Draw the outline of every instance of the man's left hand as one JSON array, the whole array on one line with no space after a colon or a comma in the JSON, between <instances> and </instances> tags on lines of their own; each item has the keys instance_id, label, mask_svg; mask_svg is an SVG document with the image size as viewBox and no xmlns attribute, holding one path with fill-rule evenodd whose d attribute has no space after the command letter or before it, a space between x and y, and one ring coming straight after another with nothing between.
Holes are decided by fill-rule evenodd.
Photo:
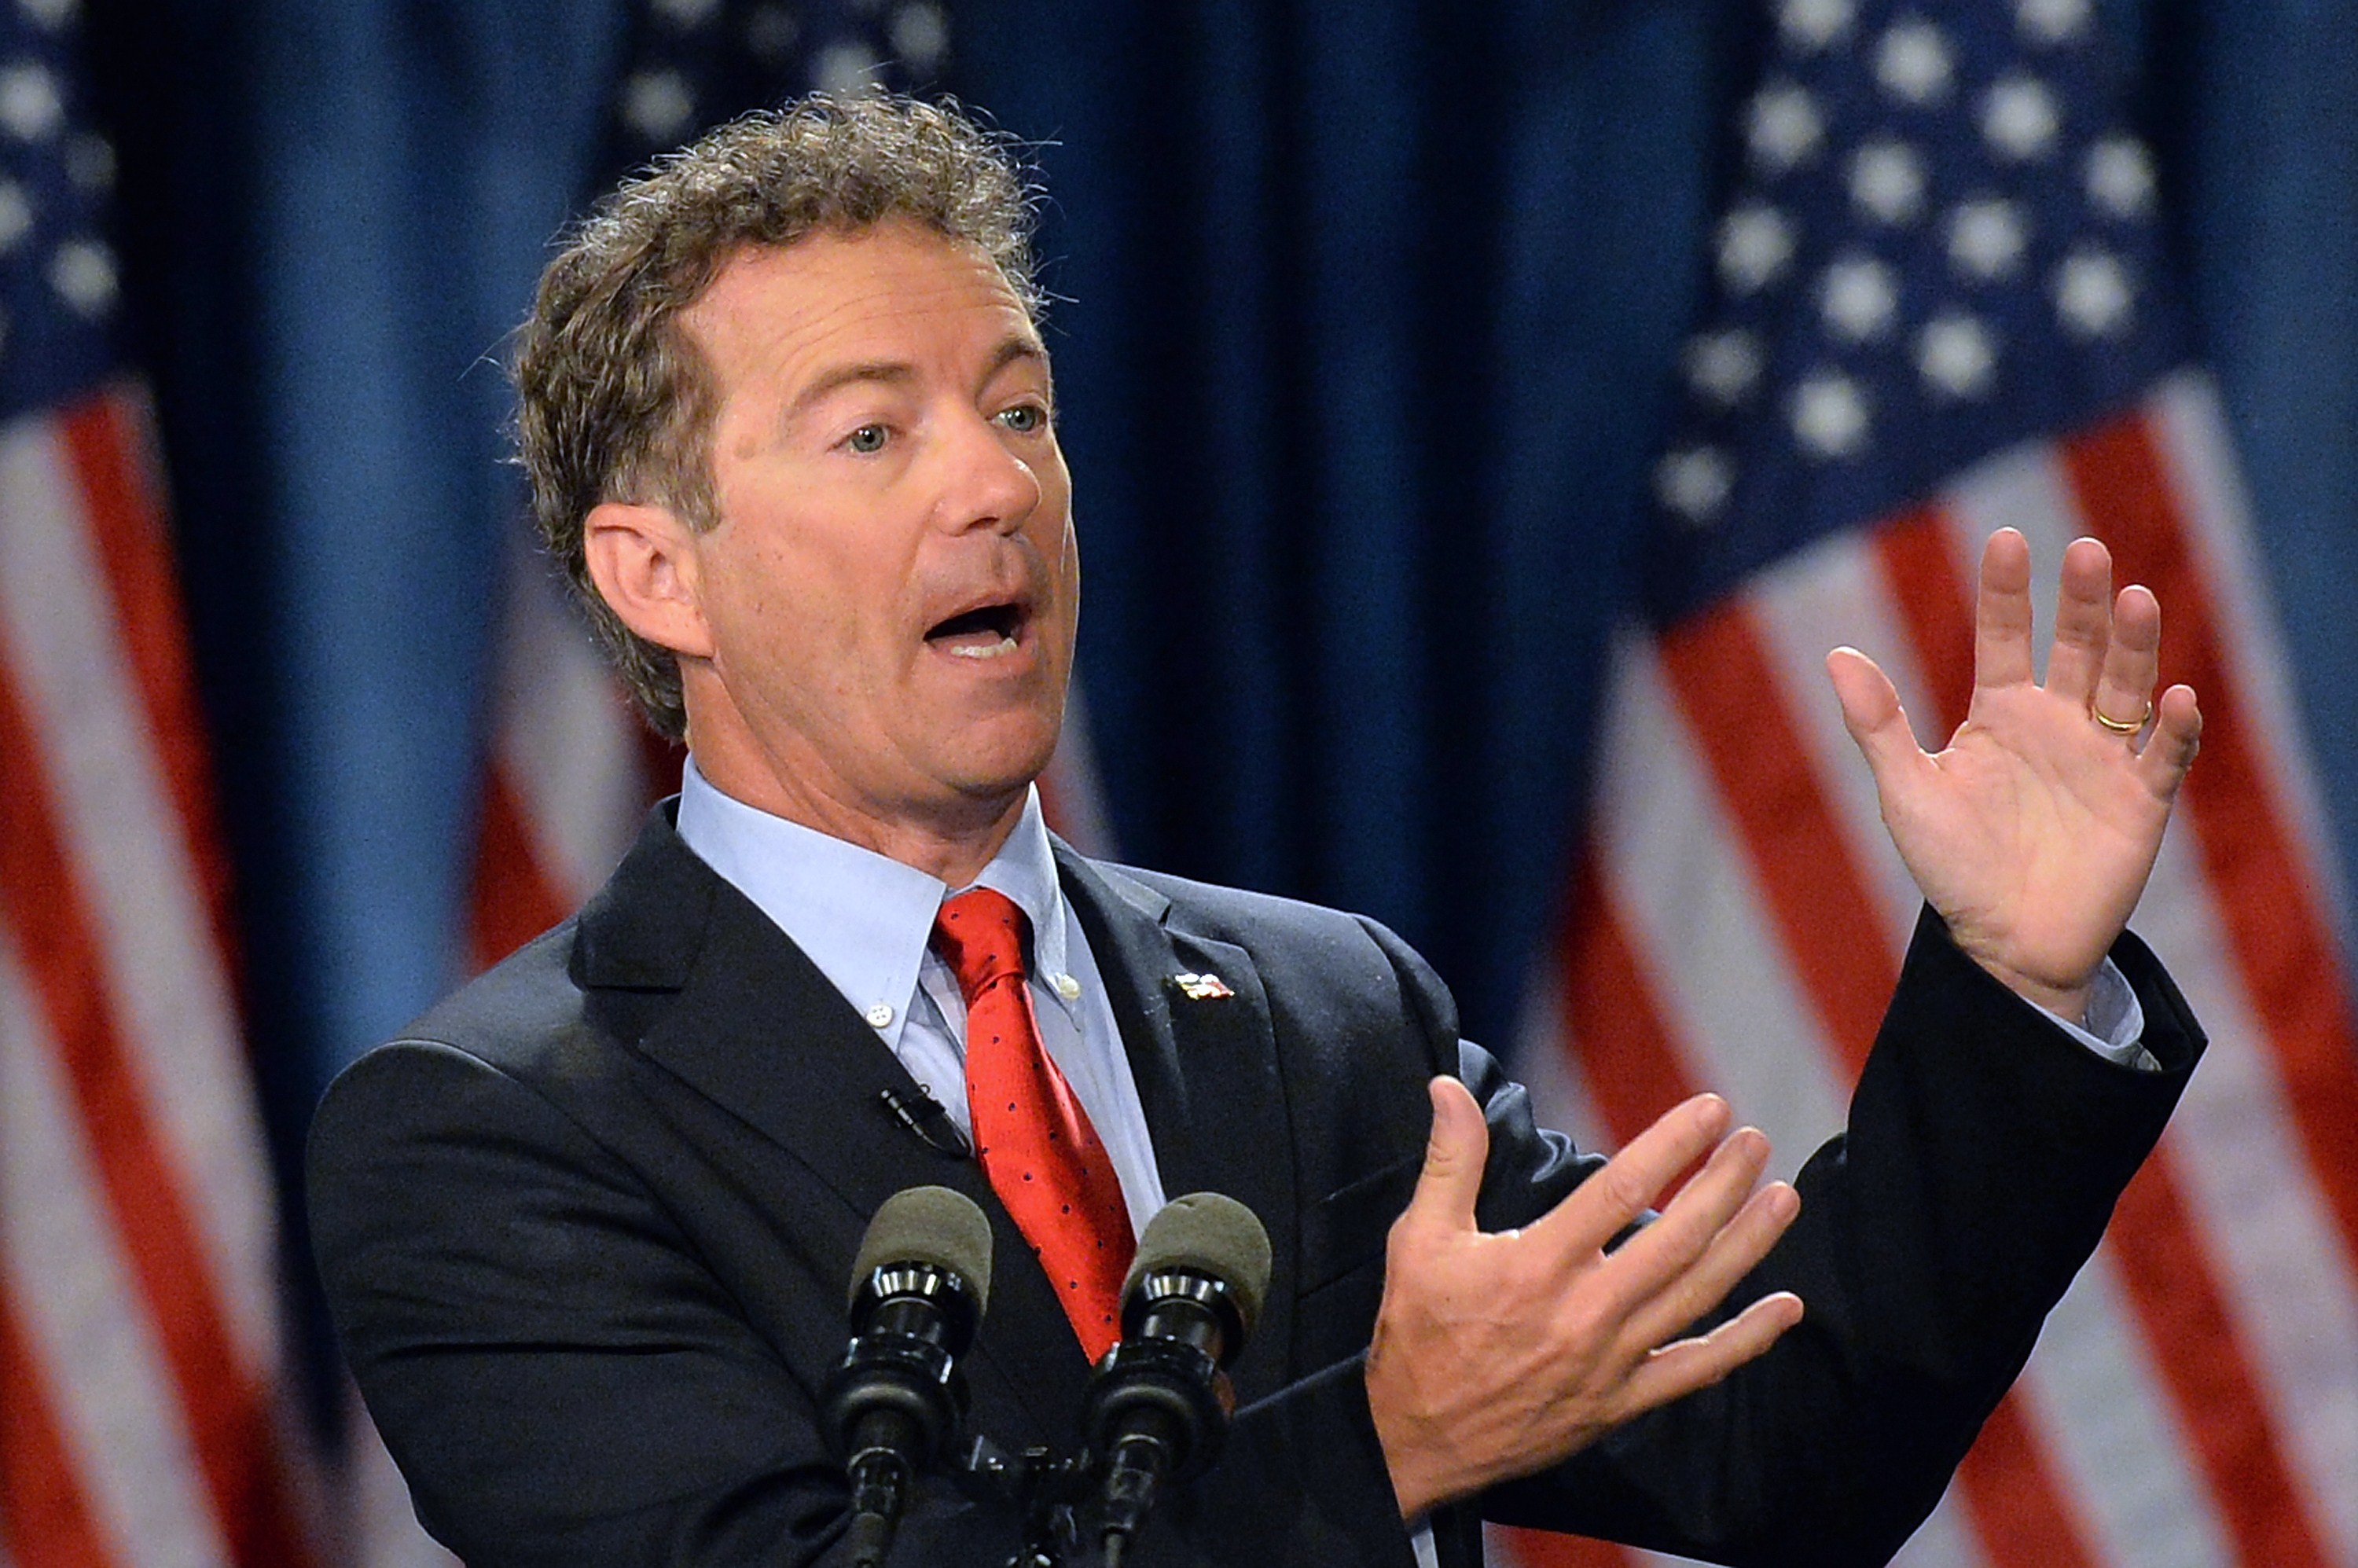
<instances>
[{"instance_id":1,"label":"man's left hand","mask_svg":"<svg viewBox=\"0 0 2358 1568\"><path fill-rule=\"evenodd\" d=\"M2136 585L2112 595L2110 554L2099 541L2082 537L2066 550L2045 685L2033 678L2029 549L2021 534L2004 528L1990 537L1983 557L1977 609L1974 686L1967 718L1942 752L1929 755L1918 746L1891 682L1865 654L1838 647L1827 662L1847 728L1871 767L1887 827L1911 874L1962 949L2017 992L2069 1020L2084 1016L2092 978L2138 901L2158 853L2176 794L2195 755L2201 721L2193 690L2180 684L2155 699L2160 609L2150 591Z\"/></svg>"}]
</instances>

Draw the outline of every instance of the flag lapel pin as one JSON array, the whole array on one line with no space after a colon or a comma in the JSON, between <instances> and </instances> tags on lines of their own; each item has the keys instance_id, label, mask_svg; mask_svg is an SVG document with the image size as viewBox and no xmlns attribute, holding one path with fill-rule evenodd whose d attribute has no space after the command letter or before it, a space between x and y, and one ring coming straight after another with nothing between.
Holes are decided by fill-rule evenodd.
<instances>
[{"instance_id":1,"label":"flag lapel pin","mask_svg":"<svg viewBox=\"0 0 2358 1568\"><path fill-rule=\"evenodd\" d=\"M1234 995L1232 989L1215 973L1182 973L1171 977L1171 982L1185 999L1192 1000L1206 1000L1229 998Z\"/></svg>"}]
</instances>

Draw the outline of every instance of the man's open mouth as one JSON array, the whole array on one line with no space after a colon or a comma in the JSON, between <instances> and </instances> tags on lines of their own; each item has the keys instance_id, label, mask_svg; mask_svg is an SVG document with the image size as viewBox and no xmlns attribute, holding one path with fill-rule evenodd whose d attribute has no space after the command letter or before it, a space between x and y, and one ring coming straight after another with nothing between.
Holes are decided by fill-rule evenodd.
<instances>
[{"instance_id":1,"label":"man's open mouth","mask_svg":"<svg viewBox=\"0 0 2358 1568\"><path fill-rule=\"evenodd\" d=\"M1029 613L1019 602L1006 601L975 607L944 620L927 632L926 641L954 656L973 659L988 659L1006 656L1019 651Z\"/></svg>"}]
</instances>

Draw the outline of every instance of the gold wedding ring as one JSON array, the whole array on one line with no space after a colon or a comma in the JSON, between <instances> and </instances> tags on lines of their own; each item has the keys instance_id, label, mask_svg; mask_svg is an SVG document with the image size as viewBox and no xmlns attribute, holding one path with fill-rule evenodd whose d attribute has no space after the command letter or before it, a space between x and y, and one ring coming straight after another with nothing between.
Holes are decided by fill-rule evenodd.
<instances>
[{"instance_id":1,"label":"gold wedding ring","mask_svg":"<svg viewBox=\"0 0 2358 1568\"><path fill-rule=\"evenodd\" d=\"M2122 721L2109 717L2092 703L2091 715L2097 723L2108 730L2125 736L2134 735L2143 729L2153 717L2154 708L2149 699L2143 711L2135 720Z\"/></svg>"}]
</instances>

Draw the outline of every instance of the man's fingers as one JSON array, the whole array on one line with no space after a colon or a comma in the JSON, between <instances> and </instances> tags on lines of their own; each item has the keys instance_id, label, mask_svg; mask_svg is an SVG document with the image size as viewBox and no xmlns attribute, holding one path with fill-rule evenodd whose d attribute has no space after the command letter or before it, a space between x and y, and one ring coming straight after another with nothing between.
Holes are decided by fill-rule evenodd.
<instances>
[{"instance_id":1,"label":"man's fingers","mask_svg":"<svg viewBox=\"0 0 2358 1568\"><path fill-rule=\"evenodd\" d=\"M2158 673L2161 611L2151 590L2136 584L2121 591L2112 621L2112 634L2093 700L2093 712L2121 724L2142 722Z\"/></svg>"},{"instance_id":2,"label":"man's fingers","mask_svg":"<svg viewBox=\"0 0 2358 1568\"><path fill-rule=\"evenodd\" d=\"M1768 1255L1799 1214L1800 1199L1794 1189L1780 1181L1751 1194L1730 1220L1714 1234L1701 1256L1631 1314L1626 1326L1627 1343L1634 1348L1650 1348L1671 1341L1719 1305L1731 1289Z\"/></svg>"},{"instance_id":3,"label":"man's fingers","mask_svg":"<svg viewBox=\"0 0 2358 1568\"><path fill-rule=\"evenodd\" d=\"M2198 749L2202 722L2194 690L2183 684L2171 687L2158 701L2153 732L2136 762L2137 773L2158 799L2171 800L2193 761Z\"/></svg>"},{"instance_id":4,"label":"man's fingers","mask_svg":"<svg viewBox=\"0 0 2358 1568\"><path fill-rule=\"evenodd\" d=\"M1830 652L1826 664L1846 729L1881 785L1924 757L1890 680L1871 658L1855 649L1844 645Z\"/></svg>"},{"instance_id":5,"label":"man's fingers","mask_svg":"<svg viewBox=\"0 0 2358 1568\"><path fill-rule=\"evenodd\" d=\"M1524 1227L1523 1238L1576 1258L1595 1253L1649 1208L1667 1184L1720 1138L1730 1117L1726 1103L1715 1095L1698 1095L1666 1113L1534 1225Z\"/></svg>"},{"instance_id":6,"label":"man's fingers","mask_svg":"<svg viewBox=\"0 0 2358 1568\"><path fill-rule=\"evenodd\" d=\"M1401 1223L1428 1225L1447 1229L1470 1230L1475 1227L1476 1206L1487 1152L1487 1126L1480 1108L1465 1085L1455 1078L1444 1076L1433 1078L1428 1086L1433 1118L1422 1173Z\"/></svg>"},{"instance_id":7,"label":"man's fingers","mask_svg":"<svg viewBox=\"0 0 2358 1568\"><path fill-rule=\"evenodd\" d=\"M1977 688L2025 684L2034 678L2031 654L2032 608L2030 597L2030 557L2027 541L2017 531L2006 527L1994 533L1984 548L1976 603L1974 683Z\"/></svg>"},{"instance_id":8,"label":"man's fingers","mask_svg":"<svg viewBox=\"0 0 2358 1568\"><path fill-rule=\"evenodd\" d=\"M2107 665L2113 636L2110 552L2098 541L2084 536L2072 542L2064 554L2058 594L2054 635L2046 673L2046 689L2084 705L2093 698L2100 675ZM2139 695L2136 710L2142 712L2143 696Z\"/></svg>"},{"instance_id":9,"label":"man's fingers","mask_svg":"<svg viewBox=\"0 0 2358 1568\"><path fill-rule=\"evenodd\" d=\"M1800 1298L1789 1292L1777 1292L1752 1303L1744 1312L1704 1336L1677 1341L1652 1352L1628 1379L1616 1420L1625 1420L1717 1382L1771 1346L1779 1337L1801 1320L1804 1307Z\"/></svg>"},{"instance_id":10,"label":"man's fingers","mask_svg":"<svg viewBox=\"0 0 2358 1568\"><path fill-rule=\"evenodd\" d=\"M1768 1139L1755 1128L1743 1128L1722 1140L1704 1167L1686 1183L1647 1227L1616 1253L1611 1267L1619 1277L1615 1290L1624 1312L1633 1311L1695 1261L1744 1204L1766 1164L1769 1151Z\"/></svg>"}]
</instances>

